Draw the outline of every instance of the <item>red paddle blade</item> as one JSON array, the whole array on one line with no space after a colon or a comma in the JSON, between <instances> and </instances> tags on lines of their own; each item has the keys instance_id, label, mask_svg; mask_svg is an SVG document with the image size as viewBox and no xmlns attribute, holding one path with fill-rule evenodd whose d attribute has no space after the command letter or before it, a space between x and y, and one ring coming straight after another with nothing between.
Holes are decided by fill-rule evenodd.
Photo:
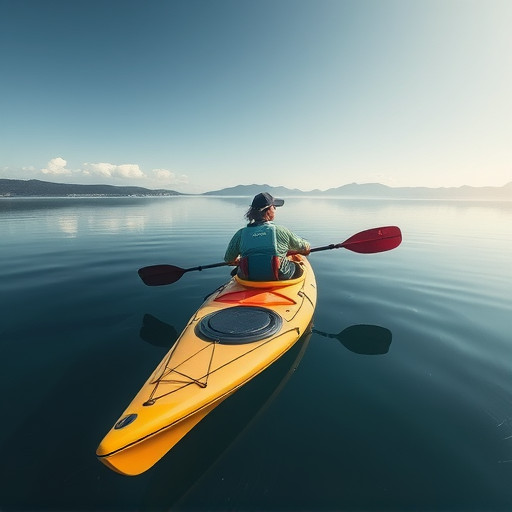
<instances>
[{"instance_id":1,"label":"red paddle blade","mask_svg":"<svg viewBox=\"0 0 512 512\"><path fill-rule=\"evenodd\" d=\"M401 230L395 226L385 226L387 227L374 228L357 233L345 241L336 245L336 248L345 248L354 252L367 254L388 251L393 249L400 245L402 238Z\"/></svg>"},{"instance_id":2,"label":"red paddle blade","mask_svg":"<svg viewBox=\"0 0 512 512\"><path fill-rule=\"evenodd\" d=\"M138 270L138 274L144 283L149 286L158 286L171 284L179 280L186 271L186 270L176 266L170 265L154 265L152 266L144 267Z\"/></svg>"}]
</instances>

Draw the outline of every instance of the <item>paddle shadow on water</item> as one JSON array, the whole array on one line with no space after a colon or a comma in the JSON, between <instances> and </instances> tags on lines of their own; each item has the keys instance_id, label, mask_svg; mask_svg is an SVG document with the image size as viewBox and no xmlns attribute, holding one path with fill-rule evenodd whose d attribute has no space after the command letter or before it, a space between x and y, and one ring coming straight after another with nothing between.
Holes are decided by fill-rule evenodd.
<instances>
[{"instance_id":1,"label":"paddle shadow on water","mask_svg":"<svg viewBox=\"0 0 512 512\"><path fill-rule=\"evenodd\" d=\"M144 314L143 321L139 334L141 339L152 345L160 347L167 347L170 349L178 339L178 332L174 327L162 321L150 314Z\"/></svg>"},{"instance_id":2,"label":"paddle shadow on water","mask_svg":"<svg viewBox=\"0 0 512 512\"><path fill-rule=\"evenodd\" d=\"M336 339L341 342L344 347L354 353L364 355L383 355L388 353L392 339L392 334L390 330L385 328L373 325L352 325L337 334L331 334L320 331L316 329L312 329L314 333L329 338Z\"/></svg>"}]
</instances>

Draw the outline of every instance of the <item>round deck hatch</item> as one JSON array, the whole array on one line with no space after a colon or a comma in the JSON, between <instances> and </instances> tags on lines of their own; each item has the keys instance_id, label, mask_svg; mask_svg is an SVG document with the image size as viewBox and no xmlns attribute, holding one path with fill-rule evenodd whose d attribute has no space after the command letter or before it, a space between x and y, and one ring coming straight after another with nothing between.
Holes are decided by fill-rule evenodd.
<instances>
[{"instance_id":1,"label":"round deck hatch","mask_svg":"<svg viewBox=\"0 0 512 512\"><path fill-rule=\"evenodd\" d=\"M269 337L279 331L282 324L282 319L278 314L271 310L265 308L253 306L236 306L229 308L220 310L204 317L200 322L198 326L200 333L212 340L217 341L223 344L242 344L260 340Z\"/></svg>"}]
</instances>

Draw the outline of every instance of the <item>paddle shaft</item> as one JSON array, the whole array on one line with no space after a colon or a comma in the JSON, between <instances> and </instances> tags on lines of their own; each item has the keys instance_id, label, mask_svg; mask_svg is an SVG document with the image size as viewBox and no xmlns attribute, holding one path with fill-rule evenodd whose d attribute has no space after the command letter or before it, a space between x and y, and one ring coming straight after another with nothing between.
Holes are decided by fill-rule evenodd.
<instances>
[{"instance_id":1,"label":"paddle shaft","mask_svg":"<svg viewBox=\"0 0 512 512\"><path fill-rule=\"evenodd\" d=\"M183 272L196 271L201 271L204 269L217 268L215 267L227 266L230 264L225 262L220 262L218 263L212 264L199 266L186 269L183 269Z\"/></svg>"}]
</instances>

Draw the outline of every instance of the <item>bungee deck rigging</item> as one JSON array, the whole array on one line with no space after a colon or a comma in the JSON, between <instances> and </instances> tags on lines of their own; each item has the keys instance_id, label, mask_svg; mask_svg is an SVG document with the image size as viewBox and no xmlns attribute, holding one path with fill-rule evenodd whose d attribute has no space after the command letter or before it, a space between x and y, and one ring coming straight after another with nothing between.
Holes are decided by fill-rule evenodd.
<instances>
[{"instance_id":1,"label":"bungee deck rigging","mask_svg":"<svg viewBox=\"0 0 512 512\"><path fill-rule=\"evenodd\" d=\"M228 365L236 362L241 358L269 343L273 341L278 337L294 332L300 337L301 335L299 328L293 328L278 335L261 342L257 346L253 346L244 353L233 359L215 370L211 370L211 363L213 359L216 345L220 343L219 341L213 341L199 351L207 350L210 346L212 348L209 366L205 374L198 379L177 370L178 367L165 367L163 375L150 383L155 385L155 387L147 401L143 405L147 406L154 405L156 401L176 392L185 387L195 384L201 388L206 388L208 384L208 377L217 371L221 370ZM159 384L170 384L179 385L177 388L155 397ZM188 380L182 380L166 378L174 373ZM198 354L191 355L191 358Z\"/></svg>"}]
</instances>

